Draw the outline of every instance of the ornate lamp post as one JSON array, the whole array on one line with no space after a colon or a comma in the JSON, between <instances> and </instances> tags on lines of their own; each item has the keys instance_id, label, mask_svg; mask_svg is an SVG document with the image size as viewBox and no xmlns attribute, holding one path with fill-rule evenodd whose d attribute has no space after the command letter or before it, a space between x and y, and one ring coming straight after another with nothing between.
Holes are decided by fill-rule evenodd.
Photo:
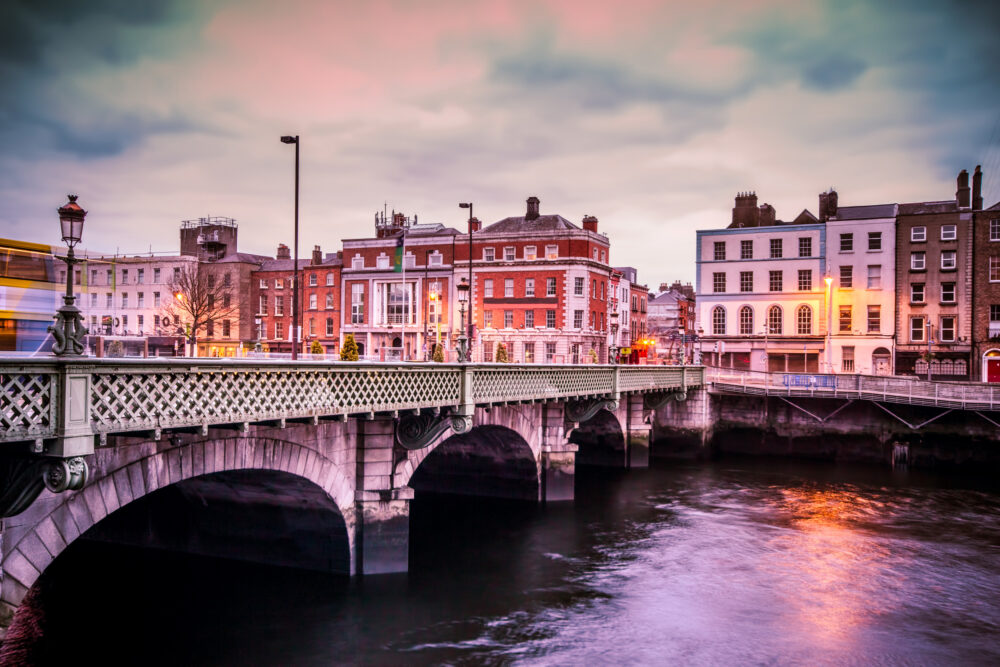
<instances>
[{"instance_id":1,"label":"ornate lamp post","mask_svg":"<svg viewBox=\"0 0 1000 667\"><path fill-rule=\"evenodd\" d=\"M81 240L84 220L87 213L76 203L77 195L68 195L69 202L58 210L61 227L62 239L69 249L66 257L60 257L67 265L66 292L63 298L65 303L57 312L54 324L49 326L48 330L55 340L52 349L54 356L81 355L84 347L83 338L89 332L83 325L83 316L74 304L75 300L72 289L74 265L79 262L74 255L74 246Z\"/></svg>"},{"instance_id":2,"label":"ornate lamp post","mask_svg":"<svg viewBox=\"0 0 1000 667\"><path fill-rule=\"evenodd\" d=\"M262 317L255 317L254 321L256 329L256 341L254 347L254 353L261 353L262 351L261 331Z\"/></svg>"},{"instance_id":3,"label":"ornate lamp post","mask_svg":"<svg viewBox=\"0 0 1000 667\"><path fill-rule=\"evenodd\" d=\"M474 219L472 202L461 202L458 207L469 210L468 228L469 236L468 250L469 255L468 285L466 289L471 289L472 280L473 252L473 223ZM472 305L470 302L469 313L469 323L466 332L469 348L469 358L471 361L472 326L473 318Z\"/></svg>"},{"instance_id":4,"label":"ornate lamp post","mask_svg":"<svg viewBox=\"0 0 1000 667\"><path fill-rule=\"evenodd\" d=\"M610 326L612 337L612 344L610 350L610 358L612 363L617 363L617 353L618 345L617 334L619 326L619 312L616 310L609 315L610 322Z\"/></svg>"},{"instance_id":5,"label":"ornate lamp post","mask_svg":"<svg viewBox=\"0 0 1000 667\"><path fill-rule=\"evenodd\" d=\"M458 344L459 360L463 363L467 362L468 346L469 339L466 334L465 319L465 306L469 297L469 285L464 277L457 287L460 307L460 318L461 324L460 333L457 340Z\"/></svg>"},{"instance_id":6,"label":"ornate lamp post","mask_svg":"<svg viewBox=\"0 0 1000 667\"><path fill-rule=\"evenodd\" d=\"M694 349L694 356L693 363L696 365L702 365L702 356L701 343L700 339L704 334L704 329L701 327L699 327L696 334Z\"/></svg>"},{"instance_id":7,"label":"ornate lamp post","mask_svg":"<svg viewBox=\"0 0 1000 667\"><path fill-rule=\"evenodd\" d=\"M826 285L827 315L826 340L825 347L825 357L827 370L828 374L833 372L832 357L832 309L833 305L832 300L832 286L833 278L828 275L823 278Z\"/></svg>"}]
</instances>

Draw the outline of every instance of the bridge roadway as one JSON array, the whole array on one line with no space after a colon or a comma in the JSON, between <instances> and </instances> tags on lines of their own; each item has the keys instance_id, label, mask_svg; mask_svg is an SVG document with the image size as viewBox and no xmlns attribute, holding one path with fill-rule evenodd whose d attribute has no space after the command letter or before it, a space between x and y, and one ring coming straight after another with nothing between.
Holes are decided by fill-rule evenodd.
<instances>
[{"instance_id":1,"label":"bridge roadway","mask_svg":"<svg viewBox=\"0 0 1000 667\"><path fill-rule=\"evenodd\" d=\"M439 492L552 501L571 500L576 462L639 467L647 464L652 412L669 400L684 400L692 390L703 396L704 368L675 366L394 364L213 359L143 360L77 358L66 360L9 358L0 361L0 635L13 619L18 604L50 562L77 537L114 533L115 541L136 540L113 520L153 506L135 502L148 497L191 500L186 509L209 512L188 527L203 534L187 535L146 526L143 535L169 535L167 547L219 555L360 574L407 570L409 500L416 488ZM282 555L274 545L289 543L289 534L313 536ZM249 522L246 516L283 517L277 523Z\"/></svg>"}]
</instances>

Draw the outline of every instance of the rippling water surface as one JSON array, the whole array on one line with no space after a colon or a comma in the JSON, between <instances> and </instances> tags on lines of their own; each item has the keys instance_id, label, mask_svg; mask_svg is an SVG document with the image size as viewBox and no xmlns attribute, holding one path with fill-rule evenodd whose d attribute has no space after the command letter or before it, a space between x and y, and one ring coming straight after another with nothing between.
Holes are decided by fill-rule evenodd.
<instances>
[{"instance_id":1,"label":"rippling water surface","mask_svg":"<svg viewBox=\"0 0 1000 667\"><path fill-rule=\"evenodd\" d=\"M352 582L343 578L99 545L81 545L59 561L41 594L46 634L38 653L53 661L91 653L108 664L323 665L342 663L391 664L505 664L584 665L607 664L1000 664L1000 495L996 487L953 478L799 464L724 462L711 465L662 467L644 471L584 471L579 475L576 503L545 507L457 498L417 498L412 507L411 573Z\"/></svg>"}]
</instances>

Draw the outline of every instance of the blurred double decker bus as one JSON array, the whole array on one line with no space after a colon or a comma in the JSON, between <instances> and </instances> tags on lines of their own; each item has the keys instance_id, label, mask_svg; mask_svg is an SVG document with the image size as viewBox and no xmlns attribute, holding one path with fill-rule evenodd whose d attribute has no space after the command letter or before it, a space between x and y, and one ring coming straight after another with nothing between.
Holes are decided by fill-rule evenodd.
<instances>
[{"instance_id":1,"label":"blurred double decker bus","mask_svg":"<svg viewBox=\"0 0 1000 667\"><path fill-rule=\"evenodd\" d=\"M53 316L60 303L59 296L66 286L57 283L57 263L52 246L21 241L0 239L0 352L35 353L51 342L47 329L53 321Z\"/></svg>"}]
</instances>

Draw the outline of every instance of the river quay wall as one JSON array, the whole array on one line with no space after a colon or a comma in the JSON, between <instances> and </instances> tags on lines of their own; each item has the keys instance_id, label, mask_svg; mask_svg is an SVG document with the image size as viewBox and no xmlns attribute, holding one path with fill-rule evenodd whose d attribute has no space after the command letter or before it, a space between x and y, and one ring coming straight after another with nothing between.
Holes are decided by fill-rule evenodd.
<instances>
[{"instance_id":1,"label":"river quay wall","mask_svg":"<svg viewBox=\"0 0 1000 667\"><path fill-rule=\"evenodd\" d=\"M772 396L722 394L703 390L691 394L688 401L667 404L657 411L653 422L651 456L655 458L707 459L727 454L780 457L893 465L902 463L921 468L1000 469L1000 414L910 405L882 405L867 401L848 401L823 398L783 398Z\"/></svg>"}]
</instances>

